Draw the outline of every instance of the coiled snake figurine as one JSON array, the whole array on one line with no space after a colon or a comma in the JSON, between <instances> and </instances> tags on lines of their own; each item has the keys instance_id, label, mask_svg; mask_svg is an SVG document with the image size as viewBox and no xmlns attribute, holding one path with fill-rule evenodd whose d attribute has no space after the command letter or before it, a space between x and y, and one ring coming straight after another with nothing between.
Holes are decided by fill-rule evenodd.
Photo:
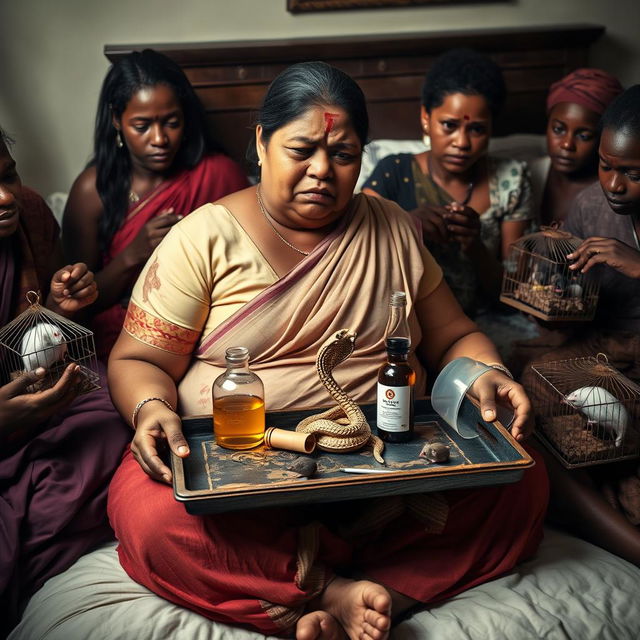
<instances>
[{"instance_id":1,"label":"coiled snake figurine","mask_svg":"<svg viewBox=\"0 0 640 640\"><path fill-rule=\"evenodd\" d=\"M296 426L296 431L316 434L318 448L326 451L343 453L355 451L368 444L373 444L373 456L379 463L384 464L382 453L384 446L383 440L372 434L370 426L360 408L352 399L337 383L332 375L333 369L351 356L355 348L356 332L348 329L343 329L333 334L321 347L316 358L316 366L320 380L339 405L304 419Z\"/></svg>"}]
</instances>

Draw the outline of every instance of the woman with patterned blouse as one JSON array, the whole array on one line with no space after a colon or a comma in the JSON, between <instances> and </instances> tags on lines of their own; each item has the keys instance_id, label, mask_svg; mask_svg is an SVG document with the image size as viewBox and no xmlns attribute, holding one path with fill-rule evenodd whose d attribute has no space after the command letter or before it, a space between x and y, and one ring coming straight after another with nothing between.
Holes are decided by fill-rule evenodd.
<instances>
[{"instance_id":1,"label":"woman with patterned blouse","mask_svg":"<svg viewBox=\"0 0 640 640\"><path fill-rule=\"evenodd\" d=\"M532 225L533 213L530 182L526 164L515 160L491 157L487 152L493 121L504 101L506 90L500 69L493 61L473 51L456 48L437 58L425 79L420 116L423 131L430 139L430 150L416 155L404 154L392 155L382 160L364 185L363 192L395 201L421 220L426 245L444 270L445 278L465 311L471 315L497 301L502 277L502 261L506 256L510 244L519 238Z\"/></svg>"}]
</instances>

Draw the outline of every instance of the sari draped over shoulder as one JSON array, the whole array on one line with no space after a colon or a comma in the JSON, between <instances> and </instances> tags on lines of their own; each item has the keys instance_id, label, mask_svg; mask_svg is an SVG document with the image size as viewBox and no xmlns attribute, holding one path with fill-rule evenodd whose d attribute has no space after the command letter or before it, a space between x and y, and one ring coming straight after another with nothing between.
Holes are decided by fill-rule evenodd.
<instances>
[{"instance_id":1,"label":"sari draped over shoulder","mask_svg":"<svg viewBox=\"0 0 640 640\"><path fill-rule=\"evenodd\" d=\"M103 388L79 397L68 407L31 429L30 433L17 430L0 438L0 639L17 622L27 599L49 578L66 569L81 555L103 541L113 537L105 514L108 484L131 434L113 406L104 379ZM23 200L19 229L0 249L0 327L29 306L25 296L28 290L39 291L44 305L51 275L51 258L58 242L59 228L52 213L39 195L23 186Z\"/></svg>"},{"instance_id":2,"label":"sari draped over shoulder","mask_svg":"<svg viewBox=\"0 0 640 640\"><path fill-rule=\"evenodd\" d=\"M202 323L208 291L217 304L216 290L226 290L229 297L237 296L240 291L229 291L224 282L233 271L215 248L204 247L202 261L214 264L196 292L184 282L175 281L179 271L183 278L197 279L192 257L195 247L187 244L197 231L207 227L206 218L215 215L227 225L237 226L231 214L206 210L177 225L157 250L134 290L125 329L134 337L169 350L180 350L181 344L163 343L161 333L192 330L191 343L197 343L190 368L179 386L180 413L184 415L211 413L211 383L224 369L226 348L243 345L249 349L252 369L264 380L267 409L328 405L333 401L318 379L315 367L316 355L321 345L332 332L345 328L357 330L356 350L348 362L334 371L335 379L360 402L370 402L375 399L376 373L385 358L384 337L390 293L397 289L407 292L409 321L413 346L420 342L421 335L414 309L416 302L430 294L441 281L441 271L422 244L418 230L409 216L393 205L360 194L354 198L352 205L341 225L283 278L275 278L219 323ZM203 301L202 309L195 308L191 318L183 318L181 327L167 313L169 304L181 304L179 289ZM426 379L424 370L413 353L410 360L418 372L417 392L425 392ZM151 269L161 284L159 288L144 287ZM192 265L179 264L182 259Z\"/></svg>"},{"instance_id":3,"label":"sari draped over shoulder","mask_svg":"<svg viewBox=\"0 0 640 640\"><path fill-rule=\"evenodd\" d=\"M143 227L152 219L169 209L173 209L174 213L185 216L205 203L214 201L228 194L248 186L248 181L238 165L224 154L212 154L204 157L197 166L191 169L184 169L170 179L163 182L155 189L137 202L132 204L120 229L116 232L106 253L103 258L103 266L109 264L114 258L128 247ZM99 358L106 360L121 330L125 315L131 286L137 277L137 272L133 278L122 301L94 317L92 324Z\"/></svg>"}]
</instances>

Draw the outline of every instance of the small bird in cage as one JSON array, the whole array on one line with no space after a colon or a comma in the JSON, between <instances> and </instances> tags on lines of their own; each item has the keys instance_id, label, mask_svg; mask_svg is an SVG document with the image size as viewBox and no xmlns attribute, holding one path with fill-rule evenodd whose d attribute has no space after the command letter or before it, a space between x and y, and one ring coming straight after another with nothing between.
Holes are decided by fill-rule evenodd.
<instances>
[{"instance_id":1,"label":"small bird in cage","mask_svg":"<svg viewBox=\"0 0 640 640\"><path fill-rule=\"evenodd\" d=\"M21 353L25 371L31 371L41 367L48 369L53 365L64 360L67 351L67 347L63 333L59 327L49 322L40 322L26 331L21 341Z\"/></svg>"},{"instance_id":2,"label":"small bird in cage","mask_svg":"<svg viewBox=\"0 0 640 640\"><path fill-rule=\"evenodd\" d=\"M574 299L578 299L582 298L583 292L583 288L578 282L573 282L568 286L567 291L570 297Z\"/></svg>"},{"instance_id":3,"label":"small bird in cage","mask_svg":"<svg viewBox=\"0 0 640 640\"><path fill-rule=\"evenodd\" d=\"M547 284L549 277L549 266L544 263L538 262L533 265L530 276L529 280L531 284L542 287Z\"/></svg>"},{"instance_id":4,"label":"small bird in cage","mask_svg":"<svg viewBox=\"0 0 640 640\"><path fill-rule=\"evenodd\" d=\"M507 261L518 265L516 272L504 270L500 301L546 321L586 321L592 319L595 313L599 292L598 278L575 273L571 268L567 256L582 243L580 239L556 227L543 227L541 231L522 237L511 245Z\"/></svg>"},{"instance_id":5,"label":"small bird in cage","mask_svg":"<svg viewBox=\"0 0 640 640\"><path fill-rule=\"evenodd\" d=\"M586 415L589 426L598 425L608 432L613 432L615 436L615 446L620 446L624 439L629 422L628 412L622 403L612 394L604 388L596 386L585 386L577 389L566 395L563 401Z\"/></svg>"},{"instance_id":6,"label":"small bird in cage","mask_svg":"<svg viewBox=\"0 0 640 640\"><path fill-rule=\"evenodd\" d=\"M567 280L562 274L556 273L550 279L550 285L552 286L552 290L555 295L559 297L563 297L567 291Z\"/></svg>"}]
</instances>

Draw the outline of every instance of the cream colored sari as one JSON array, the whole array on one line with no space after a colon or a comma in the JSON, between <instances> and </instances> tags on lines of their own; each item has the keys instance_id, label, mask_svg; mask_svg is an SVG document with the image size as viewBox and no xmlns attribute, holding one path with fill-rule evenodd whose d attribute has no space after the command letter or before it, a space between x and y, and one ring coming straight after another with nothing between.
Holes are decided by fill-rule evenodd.
<instances>
[{"instance_id":1,"label":"cream colored sari","mask_svg":"<svg viewBox=\"0 0 640 640\"><path fill-rule=\"evenodd\" d=\"M416 303L430 294L439 284L443 273L422 244L420 232L412 218L393 203L359 194L355 198L341 225L285 276L279 279L229 211L220 205L209 205L187 217L172 230L154 253L135 287L124 329L134 337L156 347L179 353L193 352L193 361L179 386L180 414L185 415L209 414L211 410L211 384L224 369L224 350L235 345L249 348L251 367L264 381L267 410L329 405L333 401L319 381L314 365L318 349L331 333L347 327L358 332L355 351L351 358L333 372L338 383L359 402L374 402L377 372L385 357L384 338L390 292L401 289L407 293L409 322L413 347L420 343L421 333L414 309ZM413 352L410 359L418 374L416 393L424 393L427 377ZM229 314L221 321L221 308Z\"/></svg>"}]
</instances>

